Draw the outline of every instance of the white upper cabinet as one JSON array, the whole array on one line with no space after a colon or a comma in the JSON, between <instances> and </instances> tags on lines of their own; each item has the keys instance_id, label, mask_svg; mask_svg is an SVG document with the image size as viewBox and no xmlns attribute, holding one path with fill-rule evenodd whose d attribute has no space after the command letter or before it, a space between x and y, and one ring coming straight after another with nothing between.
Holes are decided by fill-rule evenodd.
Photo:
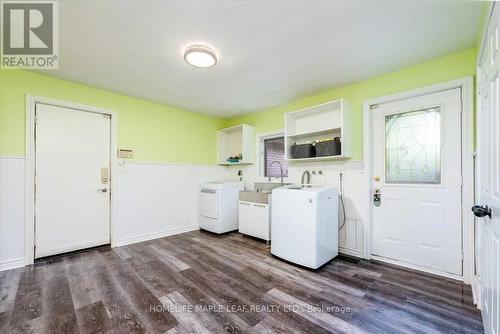
<instances>
[{"instance_id":1,"label":"white upper cabinet","mask_svg":"<svg viewBox=\"0 0 500 334\"><path fill-rule=\"evenodd\" d=\"M223 129L218 131L218 155L217 160L219 165L230 165L253 164L255 161L255 132L254 127L246 124L239 125ZM229 161L227 160L232 157L241 157L241 159L237 161Z\"/></svg>"},{"instance_id":2,"label":"white upper cabinet","mask_svg":"<svg viewBox=\"0 0 500 334\"><path fill-rule=\"evenodd\" d=\"M330 102L296 111L285 114L285 152L287 160L292 161L308 161L342 159L347 159L351 157L351 146L352 142L351 131L351 108L349 103L343 99L339 99ZM334 145L330 141L337 137L340 138L340 149L332 150L335 151L324 156L324 151L318 145L318 157L314 152L311 156L305 157L299 157L292 155L292 146L298 145L294 147L301 150L309 148L306 146L299 146L305 144L314 144L319 142L323 142L323 147L326 145Z\"/></svg>"}]
</instances>

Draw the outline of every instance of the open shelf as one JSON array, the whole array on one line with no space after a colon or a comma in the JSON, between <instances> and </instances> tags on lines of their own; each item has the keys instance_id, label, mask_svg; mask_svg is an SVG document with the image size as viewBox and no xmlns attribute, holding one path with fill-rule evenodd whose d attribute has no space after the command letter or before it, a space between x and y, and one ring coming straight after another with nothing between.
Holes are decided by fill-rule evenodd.
<instances>
[{"instance_id":1,"label":"open shelf","mask_svg":"<svg viewBox=\"0 0 500 334\"><path fill-rule=\"evenodd\" d=\"M241 124L239 125L219 130L218 133L218 152L217 161L219 165L227 166L238 165L244 165L253 164L255 159L254 145L255 141L255 132L254 127L246 124ZM238 162L229 162L226 160L230 157L238 156L241 155L243 159Z\"/></svg>"},{"instance_id":2,"label":"open shelf","mask_svg":"<svg viewBox=\"0 0 500 334\"><path fill-rule=\"evenodd\" d=\"M320 136L336 132L340 132L341 128L339 127L335 127L337 128L332 128L314 131L308 132L296 133L288 134L286 135L290 138L297 138L316 136Z\"/></svg>"},{"instance_id":3,"label":"open shelf","mask_svg":"<svg viewBox=\"0 0 500 334\"><path fill-rule=\"evenodd\" d=\"M222 166L226 166L241 165L249 165L255 163L253 162L249 162L243 161L235 162L233 163L229 162L225 161L227 162L219 162L218 164Z\"/></svg>"},{"instance_id":4,"label":"open shelf","mask_svg":"<svg viewBox=\"0 0 500 334\"><path fill-rule=\"evenodd\" d=\"M285 154L288 161L306 162L330 160L338 160L349 159L351 156L351 130L350 105L343 99L339 99L330 102L288 113L285 116ZM305 158L291 158L291 148L293 144L304 144L316 142L323 140L330 140L336 137L341 137L341 155L336 155Z\"/></svg>"},{"instance_id":5,"label":"open shelf","mask_svg":"<svg viewBox=\"0 0 500 334\"><path fill-rule=\"evenodd\" d=\"M294 162L313 162L318 161L337 160L346 160L351 158L343 155L334 155L332 156L317 157L307 158L303 158L287 159L287 161Z\"/></svg>"}]
</instances>

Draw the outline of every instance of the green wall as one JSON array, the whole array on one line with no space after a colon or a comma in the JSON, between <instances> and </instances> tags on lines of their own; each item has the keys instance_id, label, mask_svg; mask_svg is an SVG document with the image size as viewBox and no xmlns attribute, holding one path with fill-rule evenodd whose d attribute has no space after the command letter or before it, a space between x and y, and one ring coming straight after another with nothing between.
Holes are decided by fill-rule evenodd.
<instances>
[{"instance_id":1,"label":"green wall","mask_svg":"<svg viewBox=\"0 0 500 334\"><path fill-rule=\"evenodd\" d=\"M118 148L134 149L135 161L144 162L158 162L216 164L216 130L223 127L243 123L254 125L257 133L283 129L283 113L326 102L341 97L349 101L353 108L353 160L362 160L362 113L362 104L364 100L394 93L475 74L475 49L470 49L363 81L352 85L333 89L281 106L264 111L224 120L163 105L31 72L15 70L0 70L0 156L21 156L25 154L25 94L37 95L115 110L118 114Z\"/></svg>"},{"instance_id":2,"label":"green wall","mask_svg":"<svg viewBox=\"0 0 500 334\"><path fill-rule=\"evenodd\" d=\"M162 162L212 164L216 164L216 131L224 124L220 119L167 106L63 80L31 72L16 70L2 70L0 74L0 156L23 156L25 152L25 94L31 94L114 110L118 113L118 148L134 149L134 161L147 162Z\"/></svg>"},{"instance_id":3,"label":"green wall","mask_svg":"<svg viewBox=\"0 0 500 334\"><path fill-rule=\"evenodd\" d=\"M347 86L333 89L281 106L264 111L227 119L226 126L244 123L256 126L256 134L270 131L284 129L284 113L315 105L339 98L344 98L352 104L353 148L353 160L362 160L363 150L362 146L363 140L363 101L377 97L396 93L420 87L463 77L475 75L475 48L452 54L444 57L389 73Z\"/></svg>"}]
</instances>

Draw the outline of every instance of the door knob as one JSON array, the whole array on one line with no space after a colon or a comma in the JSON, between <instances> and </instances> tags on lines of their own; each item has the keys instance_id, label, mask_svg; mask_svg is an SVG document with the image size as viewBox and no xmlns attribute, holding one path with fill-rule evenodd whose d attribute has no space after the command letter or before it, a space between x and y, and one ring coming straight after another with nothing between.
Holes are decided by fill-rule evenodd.
<instances>
[{"instance_id":1,"label":"door knob","mask_svg":"<svg viewBox=\"0 0 500 334\"><path fill-rule=\"evenodd\" d=\"M475 216L480 218L483 217L488 216L490 219L492 215L492 210L487 205L485 206L476 205L474 206L473 206L471 210L472 210Z\"/></svg>"},{"instance_id":2,"label":"door knob","mask_svg":"<svg viewBox=\"0 0 500 334\"><path fill-rule=\"evenodd\" d=\"M99 192L105 193L109 190L106 188L101 188L103 189L98 189Z\"/></svg>"}]
</instances>

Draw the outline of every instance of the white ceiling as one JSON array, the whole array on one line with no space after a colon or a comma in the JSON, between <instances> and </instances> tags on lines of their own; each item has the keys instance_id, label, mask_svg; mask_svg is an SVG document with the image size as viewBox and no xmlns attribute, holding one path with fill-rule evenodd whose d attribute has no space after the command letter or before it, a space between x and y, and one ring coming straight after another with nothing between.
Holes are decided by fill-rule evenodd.
<instances>
[{"instance_id":1,"label":"white ceiling","mask_svg":"<svg viewBox=\"0 0 500 334\"><path fill-rule=\"evenodd\" d=\"M46 74L198 112L225 117L257 111L280 105L326 89L358 81L474 46L483 4L475 1L239 1L89 1L65 0L60 2L60 69ZM183 50L187 45L205 42L217 52L219 60L215 68L199 69L186 64L183 59Z\"/></svg>"}]
</instances>

